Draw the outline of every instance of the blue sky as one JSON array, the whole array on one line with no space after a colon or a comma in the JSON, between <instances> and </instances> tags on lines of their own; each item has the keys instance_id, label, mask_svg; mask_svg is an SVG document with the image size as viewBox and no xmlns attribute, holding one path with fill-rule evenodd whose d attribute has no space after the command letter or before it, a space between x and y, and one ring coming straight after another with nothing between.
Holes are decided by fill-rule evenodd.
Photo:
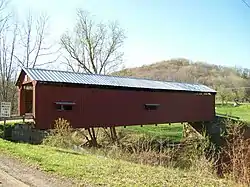
<instances>
[{"instance_id":1,"label":"blue sky","mask_svg":"<svg viewBox=\"0 0 250 187\"><path fill-rule=\"evenodd\" d=\"M124 50L125 54L124 58L126 67L131 67L138 66L172 58L187 58L196 61L202 61L210 63L231 66L240 66L250 68L250 9L245 6L241 0L143 0L122 0L118 1L112 0L70 0L12 0L12 6L18 13L20 20L30 8L34 13L47 12L51 19L50 26L51 36L54 40L58 40L64 31L73 27L76 19L76 8L81 8L90 12L96 16L96 19L104 20L116 20L120 23L121 27L125 29L127 38L125 41Z\"/></svg>"}]
</instances>

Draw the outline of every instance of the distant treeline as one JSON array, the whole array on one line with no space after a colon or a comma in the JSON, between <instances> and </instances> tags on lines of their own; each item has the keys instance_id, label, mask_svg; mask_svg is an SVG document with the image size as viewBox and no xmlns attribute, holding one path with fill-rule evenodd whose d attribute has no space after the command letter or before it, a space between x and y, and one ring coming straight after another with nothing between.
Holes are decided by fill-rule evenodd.
<instances>
[{"instance_id":1,"label":"distant treeline","mask_svg":"<svg viewBox=\"0 0 250 187\"><path fill-rule=\"evenodd\" d=\"M187 59L173 59L159 62L149 65L145 65L141 67L135 68L125 69L121 71L114 73L115 75L126 76L130 76L144 78L150 78L156 80L170 81L174 81L192 83L199 83L204 84L217 90L217 97L216 99L224 103L225 102L238 100L239 101L250 101L250 69L238 67L227 67L218 65L210 64L203 62L194 62Z\"/></svg>"}]
</instances>

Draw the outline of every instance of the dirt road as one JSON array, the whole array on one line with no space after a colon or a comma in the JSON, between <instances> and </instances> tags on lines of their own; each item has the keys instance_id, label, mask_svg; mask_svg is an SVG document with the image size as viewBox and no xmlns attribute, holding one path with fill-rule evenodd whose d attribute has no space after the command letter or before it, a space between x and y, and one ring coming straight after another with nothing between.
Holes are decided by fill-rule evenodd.
<instances>
[{"instance_id":1,"label":"dirt road","mask_svg":"<svg viewBox=\"0 0 250 187\"><path fill-rule=\"evenodd\" d=\"M76 185L76 183L71 180L54 176L52 176L37 169L36 167L25 164L16 159L10 158L10 157L0 153L0 187L54 187L66 187L79 186L81 185Z\"/></svg>"},{"instance_id":2,"label":"dirt road","mask_svg":"<svg viewBox=\"0 0 250 187\"><path fill-rule=\"evenodd\" d=\"M0 187L18 187L16 186L21 187L28 187L30 186L18 180L2 170L0 170Z\"/></svg>"}]
</instances>

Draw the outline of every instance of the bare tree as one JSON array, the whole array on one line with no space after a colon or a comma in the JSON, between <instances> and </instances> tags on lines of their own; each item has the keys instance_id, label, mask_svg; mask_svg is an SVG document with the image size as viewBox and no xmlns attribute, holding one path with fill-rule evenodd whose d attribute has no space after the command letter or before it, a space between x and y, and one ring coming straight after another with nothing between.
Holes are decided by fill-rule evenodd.
<instances>
[{"instance_id":1,"label":"bare tree","mask_svg":"<svg viewBox=\"0 0 250 187\"><path fill-rule=\"evenodd\" d=\"M18 27L16 23L12 23L10 17L11 19L10 14L5 14L2 12L6 6L7 1L2 0L0 3L1 20L0 21L0 101L8 101L12 102L12 109L15 109L17 105L16 94L16 88L14 82L15 79L17 74L16 75L17 70L16 67L17 67L14 59L14 55L16 50L17 32Z\"/></svg>"},{"instance_id":2,"label":"bare tree","mask_svg":"<svg viewBox=\"0 0 250 187\"><path fill-rule=\"evenodd\" d=\"M81 71L89 73L102 74L107 74L113 71L117 68L122 65L123 59L123 53L121 49L123 45L125 37L124 32L119 26L117 22L113 22L108 24L100 23L96 23L88 13L80 9L77 12L78 20L72 35L68 32L62 35L61 40L62 49L63 47L69 56L65 57L67 66L73 71L77 72Z\"/></svg>"},{"instance_id":3,"label":"bare tree","mask_svg":"<svg viewBox=\"0 0 250 187\"><path fill-rule=\"evenodd\" d=\"M17 92L14 81L16 79L17 71L17 67L15 62L14 61L14 56L16 41L16 30L14 30L10 39L7 38L6 33L1 33L0 46L0 75L1 79L0 88L1 92L0 93L0 101L8 101L12 103L12 109L14 110L17 106L16 94Z\"/></svg>"},{"instance_id":4,"label":"bare tree","mask_svg":"<svg viewBox=\"0 0 250 187\"><path fill-rule=\"evenodd\" d=\"M52 51L52 49L53 45L50 45L46 44L46 40L48 35L48 28L49 18L46 14L42 14L38 19L35 19L33 15L29 12L29 13L26 20L20 29L20 46L23 52L23 53L15 56L18 61L22 66L27 67L32 67L44 65L52 63L56 61L59 57L59 55L57 55L54 59L47 62L42 63L38 63L38 58L46 56L54 55L58 52L56 51Z\"/></svg>"},{"instance_id":5,"label":"bare tree","mask_svg":"<svg viewBox=\"0 0 250 187\"><path fill-rule=\"evenodd\" d=\"M66 52L69 56L65 56L67 66L74 72L84 72L92 74L106 74L110 73L116 69L123 65L123 52L121 51L125 38L124 31L119 26L117 22L112 22L108 24L100 23L95 22L92 18L90 14L80 9L76 11L78 20L73 33L71 34L67 32L61 36L61 43L62 47ZM95 146L97 145L96 138L96 134L94 128L90 128L92 129L88 129L91 141L91 145ZM115 127L110 127L111 138L116 139L117 137Z\"/></svg>"}]
</instances>

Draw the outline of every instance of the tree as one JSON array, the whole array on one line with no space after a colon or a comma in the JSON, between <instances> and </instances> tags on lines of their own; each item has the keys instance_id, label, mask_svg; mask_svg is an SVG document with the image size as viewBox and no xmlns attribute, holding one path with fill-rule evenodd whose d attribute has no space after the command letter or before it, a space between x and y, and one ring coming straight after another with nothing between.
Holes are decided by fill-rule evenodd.
<instances>
[{"instance_id":1,"label":"tree","mask_svg":"<svg viewBox=\"0 0 250 187\"><path fill-rule=\"evenodd\" d=\"M108 24L100 23L95 22L90 14L78 8L77 13L77 23L72 34L68 32L64 33L61 38L61 43L62 47L66 52L69 56L65 56L67 66L74 72L84 72L92 74L108 74L112 72L118 68L123 65L123 53L121 49L123 45L125 37L123 29L120 28L117 22L112 22ZM88 131L92 141L91 145L95 146L97 145L95 129L93 128L87 130ZM110 127L110 133L112 138L117 139L115 127Z\"/></svg>"},{"instance_id":2,"label":"tree","mask_svg":"<svg viewBox=\"0 0 250 187\"><path fill-rule=\"evenodd\" d=\"M29 13L26 20L21 24L22 28L19 29L20 35L20 48L23 52L20 54L15 56L19 63L24 67L30 67L35 68L33 67L45 65L55 62L59 57L59 55L54 59L47 62L42 63L38 63L38 59L41 57L55 55L58 51L59 50L53 51L52 50L53 45L50 45L46 44L46 40L49 34L48 31L49 17L45 14L40 15L36 20L33 15L29 12Z\"/></svg>"},{"instance_id":3,"label":"tree","mask_svg":"<svg viewBox=\"0 0 250 187\"><path fill-rule=\"evenodd\" d=\"M12 111L17 107L16 92L16 90L14 82L16 75L17 67L14 59L14 55L16 50L17 36L17 30L18 28L16 23L12 24L10 14L5 14L3 13L4 7L5 9L7 5L7 1L3 0L1 1L0 2L0 10L1 14L0 23L0 101L8 101L12 102Z\"/></svg>"},{"instance_id":4,"label":"tree","mask_svg":"<svg viewBox=\"0 0 250 187\"><path fill-rule=\"evenodd\" d=\"M232 100L234 100L237 104L239 101L243 101L244 100L246 95L246 91L245 88L241 87L240 88L236 88L232 89Z\"/></svg>"},{"instance_id":5,"label":"tree","mask_svg":"<svg viewBox=\"0 0 250 187\"><path fill-rule=\"evenodd\" d=\"M229 101L231 96L231 90L230 90L226 88L225 87L225 86L221 84L221 85L216 88L218 89L216 89L218 93L217 94L218 98L222 103L223 105Z\"/></svg>"},{"instance_id":6,"label":"tree","mask_svg":"<svg viewBox=\"0 0 250 187\"><path fill-rule=\"evenodd\" d=\"M64 48L68 55L68 57L65 57L67 66L71 68L71 70L77 72L81 71L89 73L102 74L107 74L113 71L117 68L122 65L123 61L123 53L120 49L122 48L124 41L125 37L124 32L119 26L117 22L112 22L109 24L100 23L96 23L88 13L80 9L77 12L77 17L78 17L76 26L72 35L68 32L64 33L61 38L61 42L62 48Z\"/></svg>"},{"instance_id":7,"label":"tree","mask_svg":"<svg viewBox=\"0 0 250 187\"><path fill-rule=\"evenodd\" d=\"M23 24L14 20L13 14L5 11L8 1L6 0L0 0L0 101L8 101L12 102L12 106L13 110L17 108L17 91L15 85L15 81L17 77L17 73L19 65L27 67L33 67L50 63L54 61L48 62L42 64L38 63L38 59L43 56L54 54L51 49L52 45L47 47L46 43L48 27L48 16L44 15L40 16L38 19L34 19L33 15L29 14L26 21Z\"/></svg>"}]
</instances>

